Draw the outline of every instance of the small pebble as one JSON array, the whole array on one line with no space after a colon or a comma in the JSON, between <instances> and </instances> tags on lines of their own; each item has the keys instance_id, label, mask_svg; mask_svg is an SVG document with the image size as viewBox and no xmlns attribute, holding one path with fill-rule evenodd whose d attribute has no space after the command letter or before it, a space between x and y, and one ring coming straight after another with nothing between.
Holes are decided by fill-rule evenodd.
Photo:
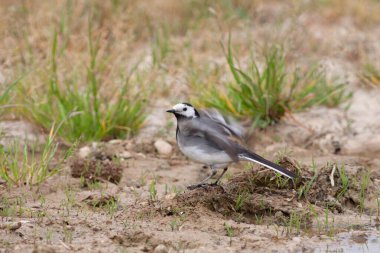
<instances>
[{"instance_id":1,"label":"small pebble","mask_svg":"<svg viewBox=\"0 0 380 253\"><path fill-rule=\"evenodd\" d=\"M154 146L158 153L159 154L165 156L170 156L172 152L172 146L167 142L161 139L160 139L156 141L155 140Z\"/></svg>"},{"instance_id":2,"label":"small pebble","mask_svg":"<svg viewBox=\"0 0 380 253\"><path fill-rule=\"evenodd\" d=\"M118 144L122 142L122 140L118 139L115 139L111 140L107 143L112 144Z\"/></svg>"},{"instance_id":3,"label":"small pebble","mask_svg":"<svg viewBox=\"0 0 380 253\"><path fill-rule=\"evenodd\" d=\"M177 194L175 193L170 193L166 195L165 196L166 201L167 200L171 200L175 198Z\"/></svg>"},{"instance_id":4,"label":"small pebble","mask_svg":"<svg viewBox=\"0 0 380 253\"><path fill-rule=\"evenodd\" d=\"M301 238L299 237L293 237L293 239L292 240L297 243L300 243L301 242Z\"/></svg>"},{"instance_id":5,"label":"small pebble","mask_svg":"<svg viewBox=\"0 0 380 253\"><path fill-rule=\"evenodd\" d=\"M128 159L132 157L131 153L127 151L124 151L118 155L120 158L124 159Z\"/></svg>"},{"instance_id":6,"label":"small pebble","mask_svg":"<svg viewBox=\"0 0 380 253\"><path fill-rule=\"evenodd\" d=\"M20 228L21 228L22 225L21 222L7 222L3 223L0 223L0 229L6 229L11 231L15 231Z\"/></svg>"},{"instance_id":7,"label":"small pebble","mask_svg":"<svg viewBox=\"0 0 380 253\"><path fill-rule=\"evenodd\" d=\"M168 250L166 246L162 244L158 245L154 250L154 253L167 253L168 251Z\"/></svg>"},{"instance_id":8,"label":"small pebble","mask_svg":"<svg viewBox=\"0 0 380 253\"><path fill-rule=\"evenodd\" d=\"M274 216L277 218L280 218L284 216L282 212L281 211L277 211Z\"/></svg>"},{"instance_id":9,"label":"small pebble","mask_svg":"<svg viewBox=\"0 0 380 253\"><path fill-rule=\"evenodd\" d=\"M88 157L91 152L91 148L87 146L85 146L79 149L79 153L78 154L80 158L84 158Z\"/></svg>"}]
</instances>

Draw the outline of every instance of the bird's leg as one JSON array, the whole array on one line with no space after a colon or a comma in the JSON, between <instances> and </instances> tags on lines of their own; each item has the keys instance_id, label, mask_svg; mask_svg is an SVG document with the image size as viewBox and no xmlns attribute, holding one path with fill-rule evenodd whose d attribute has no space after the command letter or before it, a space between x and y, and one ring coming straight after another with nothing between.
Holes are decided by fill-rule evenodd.
<instances>
[{"instance_id":1,"label":"bird's leg","mask_svg":"<svg viewBox=\"0 0 380 253\"><path fill-rule=\"evenodd\" d=\"M223 172L221 174L217 179L212 185L217 185L219 181L223 176L226 172L228 168L229 167L225 167L223 170Z\"/></svg>"},{"instance_id":2,"label":"bird's leg","mask_svg":"<svg viewBox=\"0 0 380 253\"><path fill-rule=\"evenodd\" d=\"M187 188L190 189L194 189L200 187L205 186L205 182L206 182L211 178L217 173L216 169L212 166L210 166L210 167L212 171L212 173L200 182L200 183L188 186Z\"/></svg>"}]
</instances>

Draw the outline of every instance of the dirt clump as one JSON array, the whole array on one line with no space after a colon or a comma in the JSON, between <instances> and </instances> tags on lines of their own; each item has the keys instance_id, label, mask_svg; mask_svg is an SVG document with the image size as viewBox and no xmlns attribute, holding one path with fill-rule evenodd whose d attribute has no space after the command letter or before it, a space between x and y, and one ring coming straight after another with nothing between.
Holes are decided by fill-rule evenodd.
<instances>
[{"instance_id":1,"label":"dirt clump","mask_svg":"<svg viewBox=\"0 0 380 253\"><path fill-rule=\"evenodd\" d=\"M94 207L104 207L113 204L117 202L117 200L115 197L115 196L108 194L92 194L83 199L82 201L88 204L89 206Z\"/></svg>"},{"instance_id":2,"label":"dirt clump","mask_svg":"<svg viewBox=\"0 0 380 253\"><path fill-rule=\"evenodd\" d=\"M114 235L109 238L117 242L120 244L128 244L133 246L137 246L142 242L147 243L152 236L150 236L146 234L142 231L131 231L133 232L124 233L121 235Z\"/></svg>"},{"instance_id":3,"label":"dirt clump","mask_svg":"<svg viewBox=\"0 0 380 253\"><path fill-rule=\"evenodd\" d=\"M91 182L96 181L108 181L112 183L118 184L122 177L123 168L118 162L111 158L107 156L97 155L92 156L94 157L88 158L80 158L78 157L73 160L70 166L71 168L71 175L75 178L79 178L83 177L86 181L87 180Z\"/></svg>"},{"instance_id":4,"label":"dirt clump","mask_svg":"<svg viewBox=\"0 0 380 253\"><path fill-rule=\"evenodd\" d=\"M118 244L130 247L137 247L143 245L145 246L139 249L144 252L169 252L168 248L173 249L176 251L180 251L180 246L184 247L184 245L187 249L191 249L197 246L195 243L184 240L181 240L177 243L173 243L168 237L167 239L154 237L154 234L150 234L145 232L141 230L137 230L135 231L122 232L115 235L110 236L111 240L118 243ZM167 251L159 251L160 249L163 250L165 249Z\"/></svg>"},{"instance_id":5,"label":"dirt clump","mask_svg":"<svg viewBox=\"0 0 380 253\"><path fill-rule=\"evenodd\" d=\"M278 162L292 172L299 176L294 180L290 180L275 174L270 170L264 170L257 172L252 170L243 172L231 179L224 186L208 186L185 192L162 206L163 215L174 215L179 212L194 212L201 206L205 207L213 212L219 213L234 220L252 224L270 224L275 223L283 225L296 216L306 225L316 213L321 213L327 209L335 213L342 213L347 209L358 211L359 207L364 205L363 199L378 192L372 178L363 167L346 169L329 164L321 168L310 168L285 157ZM367 184L363 186L363 180L367 180Z\"/></svg>"}]
</instances>

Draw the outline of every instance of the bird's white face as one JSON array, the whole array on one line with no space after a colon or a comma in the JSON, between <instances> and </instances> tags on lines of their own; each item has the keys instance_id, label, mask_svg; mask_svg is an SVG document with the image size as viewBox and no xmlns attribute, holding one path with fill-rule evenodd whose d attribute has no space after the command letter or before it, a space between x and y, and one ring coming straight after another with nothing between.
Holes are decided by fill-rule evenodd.
<instances>
[{"instance_id":1,"label":"bird's white face","mask_svg":"<svg viewBox=\"0 0 380 253\"><path fill-rule=\"evenodd\" d=\"M185 103L179 103L174 106L172 110L168 110L167 112L170 112L175 114L176 115L180 115L187 118L193 118L197 117L197 113L193 106L189 104Z\"/></svg>"}]
</instances>

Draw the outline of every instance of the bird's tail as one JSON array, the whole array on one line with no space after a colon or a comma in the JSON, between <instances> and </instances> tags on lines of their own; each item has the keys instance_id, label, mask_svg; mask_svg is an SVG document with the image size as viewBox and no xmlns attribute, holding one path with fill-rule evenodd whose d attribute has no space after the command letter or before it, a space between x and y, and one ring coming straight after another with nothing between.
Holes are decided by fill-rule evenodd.
<instances>
[{"instance_id":1,"label":"bird's tail","mask_svg":"<svg viewBox=\"0 0 380 253\"><path fill-rule=\"evenodd\" d=\"M254 153L248 151L240 154L239 153L239 158L240 160L244 160L254 162L264 166L277 172L291 179L295 178L297 176L292 172L290 171L285 169L279 165L267 160L260 156Z\"/></svg>"}]
</instances>

